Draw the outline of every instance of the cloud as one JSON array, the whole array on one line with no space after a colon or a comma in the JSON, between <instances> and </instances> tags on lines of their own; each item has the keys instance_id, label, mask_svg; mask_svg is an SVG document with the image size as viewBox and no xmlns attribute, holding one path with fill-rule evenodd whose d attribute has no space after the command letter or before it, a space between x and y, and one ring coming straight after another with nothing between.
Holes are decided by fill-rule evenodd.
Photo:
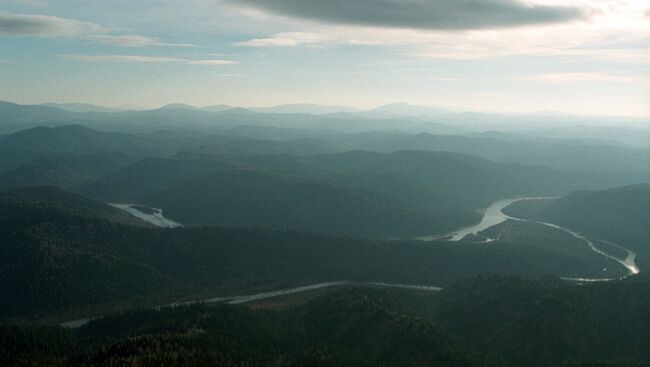
<instances>
[{"instance_id":1,"label":"cloud","mask_svg":"<svg viewBox=\"0 0 650 367\"><path fill-rule=\"evenodd\" d=\"M0 59L0 64L3 64L10 63L10 61L5 59Z\"/></svg>"},{"instance_id":2,"label":"cloud","mask_svg":"<svg viewBox=\"0 0 650 367\"><path fill-rule=\"evenodd\" d=\"M59 55L60 58L67 60L86 62L95 62L118 63L156 63L179 62L183 62L183 59L168 57L136 56L138 55Z\"/></svg>"},{"instance_id":3,"label":"cloud","mask_svg":"<svg viewBox=\"0 0 650 367\"><path fill-rule=\"evenodd\" d=\"M236 62L228 60L190 60L186 63L193 65L217 66L225 65L229 65L236 64Z\"/></svg>"},{"instance_id":4,"label":"cloud","mask_svg":"<svg viewBox=\"0 0 650 367\"><path fill-rule=\"evenodd\" d=\"M100 33L104 31L103 28L96 24L69 19L42 15L19 15L0 12L0 36L28 36L51 37L69 37L76 36L90 32Z\"/></svg>"},{"instance_id":5,"label":"cloud","mask_svg":"<svg viewBox=\"0 0 650 367\"><path fill-rule=\"evenodd\" d=\"M233 3L277 14L329 23L378 26L382 27L451 30L498 28L572 21L587 18L587 13L581 8L568 6L534 5L514 0L327 0L236 0L227 0Z\"/></svg>"},{"instance_id":6,"label":"cloud","mask_svg":"<svg viewBox=\"0 0 650 367\"><path fill-rule=\"evenodd\" d=\"M604 82L627 83L646 83L650 82L650 78L641 76L629 75L619 75L599 73L581 72L562 72L558 73L549 73L536 75L525 78L545 83L559 84L566 83L593 82Z\"/></svg>"},{"instance_id":7,"label":"cloud","mask_svg":"<svg viewBox=\"0 0 650 367\"><path fill-rule=\"evenodd\" d=\"M650 18L650 9L647 9L644 14L646 16L644 17Z\"/></svg>"},{"instance_id":8,"label":"cloud","mask_svg":"<svg viewBox=\"0 0 650 367\"><path fill-rule=\"evenodd\" d=\"M149 37L137 35L93 35L88 37L90 40L97 42L122 47L140 47L157 46L180 47L195 47L191 44L179 43L171 43L161 42L155 39Z\"/></svg>"},{"instance_id":9,"label":"cloud","mask_svg":"<svg viewBox=\"0 0 650 367\"><path fill-rule=\"evenodd\" d=\"M315 45L326 41L326 37L314 33L304 32L285 32L276 34L271 37L254 39L247 41L235 43L236 46L255 47L287 47L292 46Z\"/></svg>"},{"instance_id":10,"label":"cloud","mask_svg":"<svg viewBox=\"0 0 650 367\"><path fill-rule=\"evenodd\" d=\"M224 60L195 60L171 57L146 56L134 55L80 55L59 55L60 58L67 60L83 62L117 63L182 63L190 65L199 65L216 66L236 64L236 61Z\"/></svg>"}]
</instances>

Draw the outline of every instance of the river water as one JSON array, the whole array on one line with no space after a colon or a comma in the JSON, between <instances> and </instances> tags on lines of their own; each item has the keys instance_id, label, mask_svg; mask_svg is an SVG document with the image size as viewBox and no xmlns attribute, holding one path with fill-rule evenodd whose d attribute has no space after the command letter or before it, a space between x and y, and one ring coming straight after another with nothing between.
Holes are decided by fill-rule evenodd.
<instances>
[{"instance_id":1,"label":"river water","mask_svg":"<svg viewBox=\"0 0 650 367\"><path fill-rule=\"evenodd\" d=\"M163 214L163 210L159 208L149 208L153 213L146 213L138 209L138 207L145 207L140 205L134 204L117 204L113 203L109 205L119 209L123 210L136 217L154 225L160 228L175 228L182 227L182 225L167 218Z\"/></svg>"},{"instance_id":2,"label":"river water","mask_svg":"<svg viewBox=\"0 0 650 367\"><path fill-rule=\"evenodd\" d=\"M418 239L428 241L445 238L450 241L459 241L469 235L478 235L478 233L503 222L509 219L501 210L522 199L518 198L515 199L507 199L495 201L487 208L482 211L483 216L480 222L474 225L464 227L448 234L423 237ZM490 242L496 240L488 237L484 242Z\"/></svg>"},{"instance_id":3,"label":"river water","mask_svg":"<svg viewBox=\"0 0 650 367\"><path fill-rule=\"evenodd\" d=\"M283 289L252 294L224 297L214 297L193 301L175 302L161 307L173 307L198 303L223 303L235 305L248 303L265 299L288 295L297 294L320 289L346 285L350 286L396 288L433 292L442 291L441 287L377 282L360 282L339 281L335 282L327 282L314 284L310 285ZM84 319L71 320L59 324L67 328L78 328L90 322L94 318L82 318Z\"/></svg>"},{"instance_id":4,"label":"river water","mask_svg":"<svg viewBox=\"0 0 650 367\"><path fill-rule=\"evenodd\" d=\"M479 233L491 227L509 220L525 221L550 227L567 233L577 239L584 241L593 252L617 262L626 268L629 275L638 274L640 270L635 262L636 254L632 251L617 244L606 242L611 245L627 252L626 259L621 259L599 248L587 237L574 231L552 223L543 222L511 217L503 213L503 209L516 202L530 200L551 199L547 197L531 197L529 198L515 198L496 201L483 211L483 219L475 225L465 227L451 233L420 238L422 240L432 240L444 238L450 241L459 241L469 235L479 236ZM243 304L255 301L276 297L301 293L324 288L347 285L398 288L428 291L441 291L441 287L372 282L359 282L338 281L315 284L253 294L224 297L214 297L196 301L176 302L165 306L169 307L200 302L213 303ZM152 208L153 214L144 213L136 209L139 206L132 204L109 204L115 207L126 211L137 217L147 221L159 227L170 228L180 227L181 225L164 217L161 209ZM59 325L70 328L78 328L90 322L92 318L86 318L64 322ZM615 279L589 278L566 278L564 279L585 282L610 281ZM480 235L486 238L485 242L491 242L497 240Z\"/></svg>"},{"instance_id":5,"label":"river water","mask_svg":"<svg viewBox=\"0 0 650 367\"><path fill-rule=\"evenodd\" d=\"M508 206L517 202L533 200L553 199L556 197L528 197L526 198L514 198L495 201L487 208L483 210L484 215L481 221L474 225L462 228L456 231L442 235L431 236L419 238L423 240L432 240L445 238L449 241L459 241L469 235L479 236L485 238L484 243L493 242L497 238L491 238L479 233L491 227L509 220L513 220L534 223L556 229L569 234L575 238L584 242L594 252L600 255L617 262L626 269L629 275L639 274L640 270L635 262L636 258L636 253L618 244L607 242L610 245L627 252L627 256L623 259L609 253L607 251L597 247L594 242L584 235L556 224L546 222L529 220L521 218L517 218L506 215L503 211ZM608 281L614 279L589 279L585 278L575 279L571 278L570 280L589 281Z\"/></svg>"}]
</instances>

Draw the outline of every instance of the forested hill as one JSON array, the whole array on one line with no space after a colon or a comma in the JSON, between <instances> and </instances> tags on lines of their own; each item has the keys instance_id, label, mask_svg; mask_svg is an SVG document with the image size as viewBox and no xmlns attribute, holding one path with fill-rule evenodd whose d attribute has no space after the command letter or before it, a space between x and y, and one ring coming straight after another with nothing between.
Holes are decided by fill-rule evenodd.
<instances>
[{"instance_id":1,"label":"forested hill","mask_svg":"<svg viewBox=\"0 0 650 367\"><path fill-rule=\"evenodd\" d=\"M270 228L325 233L354 237L379 238L412 238L433 233L443 233L479 220L480 216L472 211L448 208L442 209L434 207L426 208L395 200L394 195L388 196L316 178L263 172L258 170L245 169L241 170L228 170L200 176L150 196L144 201L157 207L166 208L166 215L186 225L199 225L203 224L236 227Z\"/></svg>"},{"instance_id":2,"label":"forested hill","mask_svg":"<svg viewBox=\"0 0 650 367\"><path fill-rule=\"evenodd\" d=\"M648 315L650 284L645 280L576 286L554 278L527 280L511 277L494 276L472 278L457 283L438 293L388 289L347 288L314 295L258 304L253 306L197 305L130 311L96 320L76 330L42 326L0 326L0 365L94 366L138 365L204 366L319 366L326 367L387 366L542 367L552 366L581 367L644 367L650 360L648 349L650 322Z\"/></svg>"},{"instance_id":3,"label":"forested hill","mask_svg":"<svg viewBox=\"0 0 650 367\"><path fill-rule=\"evenodd\" d=\"M619 242L628 244L635 247L650 247L650 184L640 184L599 191L581 191L573 193L552 203L542 211L543 216L551 219L558 223Z\"/></svg>"},{"instance_id":4,"label":"forested hill","mask_svg":"<svg viewBox=\"0 0 650 367\"><path fill-rule=\"evenodd\" d=\"M456 153L407 151L388 154L354 151L344 153L309 156L265 155L229 157L187 153L173 158L147 158L109 174L97 181L78 188L84 194L107 201L144 204L163 209L172 220L189 225L241 226L310 231L357 237L388 238L404 238L441 233L479 221L476 210L487 206L495 200L516 196L561 195L580 188L602 188L613 182L618 182L619 177L601 173L564 172L545 168L493 162L477 157Z\"/></svg>"},{"instance_id":5,"label":"forested hill","mask_svg":"<svg viewBox=\"0 0 650 367\"><path fill-rule=\"evenodd\" d=\"M642 269L650 267L650 184L638 184L597 191L578 191L551 202L522 202L506 210L506 212L518 216L527 216L555 223L595 237L613 242L636 251L638 256L637 261Z\"/></svg>"},{"instance_id":6,"label":"forested hill","mask_svg":"<svg viewBox=\"0 0 650 367\"><path fill-rule=\"evenodd\" d=\"M473 351L457 338L431 324L431 322L404 312L393 300L378 293L348 290L318 299L305 305L282 311L256 311L234 306L212 306L198 305L125 313L94 322L77 331L42 327L0 327L0 362L4 365L95 366L137 365L150 366L238 366L321 367L422 366L433 364L443 367L483 367L496 366L489 357Z\"/></svg>"},{"instance_id":7,"label":"forested hill","mask_svg":"<svg viewBox=\"0 0 650 367\"><path fill-rule=\"evenodd\" d=\"M121 210L79 195L62 190L52 186L41 186L37 187L26 187L5 191L0 191L0 206L7 215L21 206L21 211L35 214L41 209L46 209L55 211L59 211L68 215L73 215L129 225L151 227L149 224Z\"/></svg>"},{"instance_id":8,"label":"forested hill","mask_svg":"<svg viewBox=\"0 0 650 367\"><path fill-rule=\"evenodd\" d=\"M66 313L68 317L103 314L109 310L144 305L167 304L185 296L204 297L250 292L261 287L274 288L338 280L384 282L441 286L463 277L484 273L503 273L531 277L549 274L578 277L598 273L602 265L599 257L569 258L562 252L527 245L517 240L486 246L482 244L408 241L375 241L343 238L300 232L209 227L174 229L147 228L119 223L106 217L104 205L51 189L28 189L11 194L10 199L0 200L0 247L3 255L0 259L0 290L5 296L0 299L0 318L41 318ZM61 201L60 205L38 199L44 193Z\"/></svg>"}]
</instances>

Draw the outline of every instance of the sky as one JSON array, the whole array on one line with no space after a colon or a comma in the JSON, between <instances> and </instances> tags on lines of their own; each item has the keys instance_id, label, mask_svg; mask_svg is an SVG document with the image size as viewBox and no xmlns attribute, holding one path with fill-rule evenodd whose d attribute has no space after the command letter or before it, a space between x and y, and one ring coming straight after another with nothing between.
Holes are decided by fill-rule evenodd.
<instances>
[{"instance_id":1,"label":"sky","mask_svg":"<svg viewBox=\"0 0 650 367\"><path fill-rule=\"evenodd\" d=\"M384 104L400 102L453 110L528 113L547 111L587 115L650 116L650 0L181 0L0 0L0 100L29 104L50 102L69 103L78 102L120 107L155 107L170 103L183 103L199 106L222 104L245 107L300 103L370 108Z\"/></svg>"}]
</instances>

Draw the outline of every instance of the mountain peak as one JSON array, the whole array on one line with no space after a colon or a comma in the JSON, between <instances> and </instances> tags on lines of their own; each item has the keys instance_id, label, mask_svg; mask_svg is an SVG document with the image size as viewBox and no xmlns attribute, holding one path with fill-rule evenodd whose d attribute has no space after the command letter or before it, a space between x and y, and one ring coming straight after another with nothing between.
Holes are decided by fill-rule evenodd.
<instances>
[{"instance_id":1,"label":"mountain peak","mask_svg":"<svg viewBox=\"0 0 650 367\"><path fill-rule=\"evenodd\" d=\"M160 110L176 110L180 109L193 110L197 110L200 108L186 104L180 103L173 103L171 104L167 104L157 109Z\"/></svg>"}]
</instances>

